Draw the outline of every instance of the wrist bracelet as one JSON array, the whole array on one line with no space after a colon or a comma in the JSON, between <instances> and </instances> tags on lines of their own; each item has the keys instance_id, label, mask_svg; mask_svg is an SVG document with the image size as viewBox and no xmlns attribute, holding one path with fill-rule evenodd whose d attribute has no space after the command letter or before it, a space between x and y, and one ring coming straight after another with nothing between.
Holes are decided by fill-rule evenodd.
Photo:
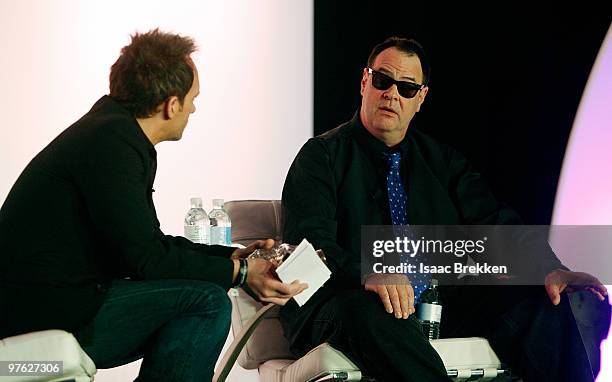
<instances>
[{"instance_id":1,"label":"wrist bracelet","mask_svg":"<svg viewBox=\"0 0 612 382\"><path fill-rule=\"evenodd\" d=\"M239 269L234 286L236 288L242 287L246 282L248 270L248 263L246 259L239 259L240 266Z\"/></svg>"}]
</instances>

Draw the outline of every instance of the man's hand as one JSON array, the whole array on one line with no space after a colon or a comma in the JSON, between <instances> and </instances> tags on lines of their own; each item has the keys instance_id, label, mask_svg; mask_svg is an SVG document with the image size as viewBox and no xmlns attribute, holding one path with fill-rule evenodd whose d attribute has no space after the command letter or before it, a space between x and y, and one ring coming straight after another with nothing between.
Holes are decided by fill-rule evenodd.
<instances>
[{"instance_id":1,"label":"man's hand","mask_svg":"<svg viewBox=\"0 0 612 382\"><path fill-rule=\"evenodd\" d=\"M297 279L290 284L282 283L275 274L275 266L269 261L261 259L248 259L248 270L246 283L249 287L256 295L260 301L272 303L279 305L285 305L288 300L294 296L300 293L309 286L305 283L300 283Z\"/></svg>"},{"instance_id":2,"label":"man's hand","mask_svg":"<svg viewBox=\"0 0 612 382\"><path fill-rule=\"evenodd\" d=\"M365 290L377 293L381 299L385 308L388 313L394 313L396 318L400 318L407 319L409 315L415 312L414 306L414 292L409 280L404 274L370 274L365 281Z\"/></svg>"},{"instance_id":3,"label":"man's hand","mask_svg":"<svg viewBox=\"0 0 612 382\"><path fill-rule=\"evenodd\" d=\"M262 259L247 259L248 265L247 279L246 283L250 289L260 301L272 303L279 305L285 305L289 299L306 289L309 286L296 280L290 284L282 283L278 278L275 272L276 267L272 262ZM231 258L235 263L235 267L234 278L237 273L238 259L245 258L257 249L270 250L274 244L274 240L270 239L265 240L257 240L246 247L241 249L237 249L232 253Z\"/></svg>"},{"instance_id":4,"label":"man's hand","mask_svg":"<svg viewBox=\"0 0 612 382\"><path fill-rule=\"evenodd\" d=\"M246 247L241 249L237 249L232 253L231 258L236 259L245 258L257 249L263 249L267 250L271 249L274 245L274 239L266 239L264 240L258 240L253 242Z\"/></svg>"},{"instance_id":5,"label":"man's hand","mask_svg":"<svg viewBox=\"0 0 612 382\"><path fill-rule=\"evenodd\" d=\"M597 296L602 302L608 294L606 287L595 277L587 273L566 271L561 269L557 269L549 273L545 278L545 287L548 295L551 301L554 305L559 305L561 297L560 295L563 291L570 293L580 290L588 290Z\"/></svg>"}]
</instances>

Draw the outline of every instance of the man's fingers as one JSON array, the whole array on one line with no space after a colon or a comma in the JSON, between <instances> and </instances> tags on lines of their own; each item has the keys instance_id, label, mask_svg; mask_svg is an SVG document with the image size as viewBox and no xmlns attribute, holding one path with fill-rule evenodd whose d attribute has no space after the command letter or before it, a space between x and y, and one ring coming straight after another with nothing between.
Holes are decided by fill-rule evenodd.
<instances>
[{"instance_id":1,"label":"man's fingers","mask_svg":"<svg viewBox=\"0 0 612 382\"><path fill-rule=\"evenodd\" d=\"M294 295L296 295L302 292L310 286L306 283L302 283L298 280L294 280L290 285L296 285L298 288Z\"/></svg>"},{"instance_id":2,"label":"man's fingers","mask_svg":"<svg viewBox=\"0 0 612 382\"><path fill-rule=\"evenodd\" d=\"M266 239L264 240L258 240L257 242L259 245L258 249L259 248L265 249L267 250L271 249L274 245L274 243L275 243L273 239Z\"/></svg>"},{"instance_id":3,"label":"man's fingers","mask_svg":"<svg viewBox=\"0 0 612 382\"><path fill-rule=\"evenodd\" d=\"M550 300L553 305L558 305L560 301L560 290L559 286L561 285L561 277L562 271L558 270L549 273L545 278L545 289Z\"/></svg>"},{"instance_id":4,"label":"man's fingers","mask_svg":"<svg viewBox=\"0 0 612 382\"><path fill-rule=\"evenodd\" d=\"M415 301L414 290L412 286L410 285L407 286L408 296L408 300L410 311L409 315L415 312L415 307L414 309Z\"/></svg>"},{"instance_id":5,"label":"man's fingers","mask_svg":"<svg viewBox=\"0 0 612 382\"><path fill-rule=\"evenodd\" d=\"M264 240L256 240L248 245L244 250L246 252L251 253L255 250L259 248L262 248L264 244Z\"/></svg>"},{"instance_id":6,"label":"man's fingers","mask_svg":"<svg viewBox=\"0 0 612 382\"><path fill-rule=\"evenodd\" d=\"M550 299L553 304L554 305L558 305L560 302L560 293L564 290L567 285L568 284L562 283L550 283L552 284L547 284L546 283L545 288Z\"/></svg>"},{"instance_id":7,"label":"man's fingers","mask_svg":"<svg viewBox=\"0 0 612 382\"><path fill-rule=\"evenodd\" d=\"M377 290L385 309L387 313L393 313L393 307L391 303L387 289L384 285L378 285Z\"/></svg>"},{"instance_id":8,"label":"man's fingers","mask_svg":"<svg viewBox=\"0 0 612 382\"><path fill-rule=\"evenodd\" d=\"M560 294L555 292L553 295L549 294L549 297L553 305L558 305L560 302Z\"/></svg>"},{"instance_id":9,"label":"man's fingers","mask_svg":"<svg viewBox=\"0 0 612 382\"><path fill-rule=\"evenodd\" d=\"M395 285L387 285L386 287L393 310L393 312L396 318L402 318L402 309L399 296L398 289Z\"/></svg>"},{"instance_id":10,"label":"man's fingers","mask_svg":"<svg viewBox=\"0 0 612 382\"><path fill-rule=\"evenodd\" d=\"M587 288L591 293L595 294L600 301L604 301L605 299L604 295L598 290L593 287Z\"/></svg>"},{"instance_id":11,"label":"man's fingers","mask_svg":"<svg viewBox=\"0 0 612 382\"><path fill-rule=\"evenodd\" d=\"M268 278L265 282L265 289L270 293L264 297L292 297L307 288L309 286L305 283L301 283L296 280L290 284L286 284L272 278Z\"/></svg>"},{"instance_id":12,"label":"man's fingers","mask_svg":"<svg viewBox=\"0 0 612 382\"><path fill-rule=\"evenodd\" d=\"M270 279L264 283L264 287L259 296L260 301L281 305L285 305L287 301L309 287L307 283L301 283L297 280L296 280L290 284L284 284L277 280Z\"/></svg>"},{"instance_id":13,"label":"man's fingers","mask_svg":"<svg viewBox=\"0 0 612 382\"><path fill-rule=\"evenodd\" d=\"M409 315L411 312L411 307L409 303L408 290L408 286L404 285L402 285L397 287L399 296L400 304L402 312L402 318L407 319Z\"/></svg>"},{"instance_id":14,"label":"man's fingers","mask_svg":"<svg viewBox=\"0 0 612 382\"><path fill-rule=\"evenodd\" d=\"M272 248L274 245L274 240L272 239L267 239L263 240L257 240L249 244L249 245L242 249L236 251L239 253L239 257L245 257L249 255L254 251L257 249L264 249L268 250Z\"/></svg>"},{"instance_id":15,"label":"man's fingers","mask_svg":"<svg viewBox=\"0 0 612 382\"><path fill-rule=\"evenodd\" d=\"M608 293L607 289L598 279L591 275L579 272L556 271L550 273L546 279L545 289L551 301L554 305L558 305L561 300L561 293L565 291L571 293L580 290L586 290L594 294L600 301L604 301Z\"/></svg>"},{"instance_id":16,"label":"man's fingers","mask_svg":"<svg viewBox=\"0 0 612 382\"><path fill-rule=\"evenodd\" d=\"M598 282L593 285L593 288L603 296L607 296L608 295L608 291L605 285L601 284L598 279L597 281Z\"/></svg>"},{"instance_id":17,"label":"man's fingers","mask_svg":"<svg viewBox=\"0 0 612 382\"><path fill-rule=\"evenodd\" d=\"M409 280L406 276L377 274L372 274L367 277L364 287L366 291L375 291L380 297L385 309L389 313L394 313L395 317L407 319L410 314L415 313L414 304L414 292Z\"/></svg>"},{"instance_id":18,"label":"man's fingers","mask_svg":"<svg viewBox=\"0 0 612 382\"><path fill-rule=\"evenodd\" d=\"M547 296L551 297L551 301L552 301L553 305L558 305L561 301L561 294L567 287L568 289L567 283L563 282L560 283L551 285L553 286L552 291L553 292L552 297L550 294Z\"/></svg>"}]
</instances>

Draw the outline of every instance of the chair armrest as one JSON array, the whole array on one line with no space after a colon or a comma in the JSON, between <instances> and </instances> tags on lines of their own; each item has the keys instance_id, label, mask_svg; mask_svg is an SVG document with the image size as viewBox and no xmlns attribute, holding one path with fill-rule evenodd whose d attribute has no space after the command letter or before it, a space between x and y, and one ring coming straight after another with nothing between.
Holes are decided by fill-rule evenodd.
<instances>
[{"instance_id":1,"label":"chair armrest","mask_svg":"<svg viewBox=\"0 0 612 382\"><path fill-rule=\"evenodd\" d=\"M94 362L82 349L73 334L60 330L46 330L23 334L6 338L0 338L0 361L49 362L62 361L62 374L53 375L23 376L0 376L0 381L64 381L91 381L97 371Z\"/></svg>"},{"instance_id":2,"label":"chair armrest","mask_svg":"<svg viewBox=\"0 0 612 382\"><path fill-rule=\"evenodd\" d=\"M240 353L247 342L251 335L263 319L274 312L280 306L273 304L268 304L260 309L245 325L243 328L235 338L219 364L212 381L215 382L224 382L236 361Z\"/></svg>"}]
</instances>

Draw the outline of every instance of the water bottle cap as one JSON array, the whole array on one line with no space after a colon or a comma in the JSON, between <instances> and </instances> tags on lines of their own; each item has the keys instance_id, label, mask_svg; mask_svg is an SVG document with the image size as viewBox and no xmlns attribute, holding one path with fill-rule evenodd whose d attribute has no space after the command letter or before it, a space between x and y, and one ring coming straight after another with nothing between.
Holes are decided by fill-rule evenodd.
<instances>
[{"instance_id":1,"label":"water bottle cap","mask_svg":"<svg viewBox=\"0 0 612 382\"><path fill-rule=\"evenodd\" d=\"M224 199L213 199L213 208L223 208L224 204Z\"/></svg>"},{"instance_id":2,"label":"water bottle cap","mask_svg":"<svg viewBox=\"0 0 612 382\"><path fill-rule=\"evenodd\" d=\"M202 199L198 197L193 197L190 199L191 207L194 208L201 208L202 206Z\"/></svg>"}]
</instances>

